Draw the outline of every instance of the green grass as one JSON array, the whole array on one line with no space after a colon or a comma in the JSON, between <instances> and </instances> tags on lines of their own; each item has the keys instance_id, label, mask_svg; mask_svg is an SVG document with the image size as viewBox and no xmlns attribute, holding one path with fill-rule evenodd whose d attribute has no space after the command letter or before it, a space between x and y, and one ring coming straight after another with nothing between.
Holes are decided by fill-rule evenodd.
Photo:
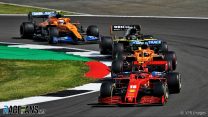
<instances>
[{"instance_id":1,"label":"green grass","mask_svg":"<svg viewBox=\"0 0 208 117\"><path fill-rule=\"evenodd\" d=\"M0 101L4 101L8 100L21 98L25 97L41 95L62 90L73 87L94 81L92 79L86 78L84 77L84 73L88 71L88 67L81 61L39 61L11 60L2 60L1 58L0 63Z\"/></svg>"},{"instance_id":2,"label":"green grass","mask_svg":"<svg viewBox=\"0 0 208 117\"><path fill-rule=\"evenodd\" d=\"M38 12L49 11L53 11L55 10L45 9L37 8L29 7L19 6L7 4L4 4L0 3L0 14L26 14L30 12ZM66 12L60 12L65 15L70 15L74 13Z\"/></svg>"}]
</instances>

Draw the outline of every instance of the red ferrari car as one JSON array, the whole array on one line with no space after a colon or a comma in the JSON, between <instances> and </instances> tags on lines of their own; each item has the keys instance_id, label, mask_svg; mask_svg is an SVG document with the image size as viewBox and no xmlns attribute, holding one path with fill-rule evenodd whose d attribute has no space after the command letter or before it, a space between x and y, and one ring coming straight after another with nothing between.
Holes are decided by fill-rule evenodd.
<instances>
[{"instance_id":1,"label":"red ferrari car","mask_svg":"<svg viewBox=\"0 0 208 117\"><path fill-rule=\"evenodd\" d=\"M179 73L175 72L164 73L162 72L153 72L151 73L146 70L145 70L133 73L131 73L129 77L129 75L122 74L117 76L118 77L114 78L110 81L109 81L102 83L100 91L100 95L97 101L101 104L128 104L139 105L156 104L163 105L168 101L169 93L179 93L181 89L181 78Z\"/></svg>"}]
</instances>

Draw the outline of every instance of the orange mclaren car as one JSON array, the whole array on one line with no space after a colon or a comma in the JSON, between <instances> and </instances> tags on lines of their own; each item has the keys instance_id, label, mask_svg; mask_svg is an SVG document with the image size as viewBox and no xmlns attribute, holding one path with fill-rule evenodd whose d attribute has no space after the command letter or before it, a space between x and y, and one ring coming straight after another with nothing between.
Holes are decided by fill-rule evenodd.
<instances>
[{"instance_id":1,"label":"orange mclaren car","mask_svg":"<svg viewBox=\"0 0 208 117\"><path fill-rule=\"evenodd\" d=\"M88 30L84 30L83 26L80 26L79 23L72 23L70 18L64 17L58 13L56 12L32 12L28 14L28 17L29 21L27 22L23 22L20 27L20 34L22 38L44 39L47 40L52 44L60 42L70 42L74 43L81 42L87 42L98 41L99 39L99 31L97 26L93 25L88 26L87 29ZM33 20L36 18L40 18L44 19L42 21L38 20Z\"/></svg>"}]
</instances>

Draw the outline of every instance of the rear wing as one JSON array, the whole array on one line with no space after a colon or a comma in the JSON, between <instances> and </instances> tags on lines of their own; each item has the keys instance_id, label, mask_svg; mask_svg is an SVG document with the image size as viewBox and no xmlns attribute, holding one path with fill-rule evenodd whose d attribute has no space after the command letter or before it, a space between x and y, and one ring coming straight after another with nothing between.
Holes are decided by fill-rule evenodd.
<instances>
[{"instance_id":1,"label":"rear wing","mask_svg":"<svg viewBox=\"0 0 208 117\"><path fill-rule=\"evenodd\" d=\"M61 14L60 14L55 11L50 11L52 12L29 12L28 15L28 20L31 21L34 19L32 18L47 18L51 15L53 15L57 17L61 17Z\"/></svg>"},{"instance_id":2,"label":"rear wing","mask_svg":"<svg viewBox=\"0 0 208 117\"><path fill-rule=\"evenodd\" d=\"M123 36L127 30L133 28L137 30L137 31L141 31L141 26L139 25L111 25L110 28L110 35L111 35L116 38L117 35L113 33L117 32L118 34L118 35L123 33ZM122 33L119 33L120 32Z\"/></svg>"}]
</instances>

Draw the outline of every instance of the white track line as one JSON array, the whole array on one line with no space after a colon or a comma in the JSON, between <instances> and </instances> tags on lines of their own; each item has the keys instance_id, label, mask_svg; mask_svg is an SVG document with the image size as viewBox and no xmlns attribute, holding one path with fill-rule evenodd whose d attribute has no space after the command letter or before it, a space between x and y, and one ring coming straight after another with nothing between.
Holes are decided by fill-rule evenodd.
<instances>
[{"instance_id":1,"label":"white track line","mask_svg":"<svg viewBox=\"0 0 208 117\"><path fill-rule=\"evenodd\" d=\"M25 44L21 45L10 45L7 47L14 47L23 48L36 49L61 49L64 47L54 46L48 46L40 45L28 44Z\"/></svg>"},{"instance_id":2,"label":"white track line","mask_svg":"<svg viewBox=\"0 0 208 117\"><path fill-rule=\"evenodd\" d=\"M64 12L76 14L84 15L86 14L84 13L72 12L64 10L54 9L42 7L33 6L29 5L25 5L17 4L12 3L0 2L0 4L14 5L16 6L25 7L35 8L48 10L59 11L63 11ZM87 14L86 15L90 15L88 14Z\"/></svg>"},{"instance_id":3,"label":"white track line","mask_svg":"<svg viewBox=\"0 0 208 117\"><path fill-rule=\"evenodd\" d=\"M0 16L28 16L28 14L0 14Z\"/></svg>"},{"instance_id":4,"label":"white track line","mask_svg":"<svg viewBox=\"0 0 208 117\"><path fill-rule=\"evenodd\" d=\"M86 90L99 91L100 89L101 83L91 83L87 84L73 88L66 89L69 90Z\"/></svg>"},{"instance_id":5,"label":"white track line","mask_svg":"<svg viewBox=\"0 0 208 117\"><path fill-rule=\"evenodd\" d=\"M99 51L90 51L88 52L66 52L66 54L70 54L77 55L85 57L106 57L110 55L101 55Z\"/></svg>"},{"instance_id":6,"label":"white track line","mask_svg":"<svg viewBox=\"0 0 208 117\"><path fill-rule=\"evenodd\" d=\"M7 47L14 47L25 48L36 49L41 49L41 48L45 49L49 49L52 48L50 49L56 48L71 49L78 50L89 51L93 51L91 50L76 48L68 47L60 46L56 46L44 45L30 44L19 43L5 42L0 42L0 44L12 44ZM19 44L17 45L11 45L13 44ZM39 48L38 47L39 45Z\"/></svg>"}]
</instances>

